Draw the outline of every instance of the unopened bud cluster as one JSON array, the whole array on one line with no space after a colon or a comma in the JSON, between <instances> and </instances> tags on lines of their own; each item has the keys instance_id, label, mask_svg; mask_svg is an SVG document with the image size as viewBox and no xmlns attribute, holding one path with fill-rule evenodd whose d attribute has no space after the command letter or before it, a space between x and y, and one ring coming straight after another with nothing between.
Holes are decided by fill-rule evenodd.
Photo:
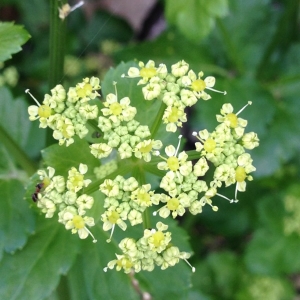
<instances>
[{"instance_id":1,"label":"unopened bud cluster","mask_svg":"<svg viewBox=\"0 0 300 300\"><path fill-rule=\"evenodd\" d=\"M88 123L92 122L93 127L99 134L99 143L90 143L90 154L99 159L107 158L113 152L118 160L112 160L94 169L97 180L94 184L99 184L99 189L105 197L103 203L104 211L99 217L103 223L103 231L112 231L106 242L111 242L112 234L117 227L126 232L128 227L144 224L144 216L149 212L149 208L156 206L154 216L165 219L169 217L175 218L189 212L194 215L201 213L205 205L209 205L215 212L219 209L211 200L215 197L225 198L231 202L237 202L237 191L244 192L246 188L246 182L253 179L250 173L255 171L251 156L247 151L258 146L259 140L255 132L244 132L248 122L238 116L245 107L235 113L231 104L227 103L223 105L217 118L218 125L212 133L205 129L192 133L196 141L193 156L193 164L189 152L179 150L182 137L180 133L177 145L167 144L163 140L155 140L150 129L152 124L142 124L136 120L137 108L132 105L129 97L118 98L118 92L108 94L102 102L98 101L100 82L98 78L87 78L66 92L61 85L56 86L44 99L43 104L29 107L30 120L40 119L40 127L53 129L53 136L62 144L70 145L75 141L74 136L84 138L88 132ZM166 124L165 132L176 132L187 119L185 109L196 104L199 99L207 100L211 98L207 91L214 91L215 78L210 76L203 79L203 72L195 73L186 62L181 61L171 66L170 73L164 64L156 66L152 60L145 64L140 62L138 67L131 67L123 77L140 79L137 84L142 89L143 97L140 102L149 105L146 101L161 101L164 109L157 117L154 124ZM88 228L94 225L94 219L85 215L87 210L92 208L94 201L92 197L84 193L84 189L92 181L83 178L87 171L87 166L80 163L79 170L73 167L65 180L62 176L54 176L54 169L49 166L49 172L38 171L44 187L36 194L37 204L49 218L58 212L59 221L82 238L92 235ZM163 269L175 265L181 259L186 260L190 254L181 251L171 243L171 232L167 231L168 226L160 222L156 222L156 229L145 228L140 239L124 238L118 245L123 254L116 254L116 259L109 262L105 270L114 268L125 272L145 270L151 271L156 265ZM162 192L157 193L150 183L145 182L145 170L155 175L162 174L159 183ZM112 177L111 172L118 173L118 161L122 160L132 167L132 173L126 177L121 174ZM234 197L229 198L219 193L218 189L223 186L235 185L236 189ZM207 171L213 167L212 177L208 178Z\"/></svg>"}]
</instances>

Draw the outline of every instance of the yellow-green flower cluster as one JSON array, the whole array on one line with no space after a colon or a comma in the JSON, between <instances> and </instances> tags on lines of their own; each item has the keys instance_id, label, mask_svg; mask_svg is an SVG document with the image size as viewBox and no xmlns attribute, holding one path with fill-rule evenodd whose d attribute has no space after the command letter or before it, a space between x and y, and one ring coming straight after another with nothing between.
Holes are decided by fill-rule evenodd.
<instances>
[{"instance_id":1,"label":"yellow-green flower cluster","mask_svg":"<svg viewBox=\"0 0 300 300\"><path fill-rule=\"evenodd\" d=\"M156 225L156 229L145 229L143 237L136 241L134 238L125 238L119 243L119 247L123 253L122 255L116 254L116 259L109 262L105 270L116 268L117 271L123 270L126 273L130 273L132 269L136 272L140 272L141 270L152 271L156 265L158 266L163 270L175 265L182 259L186 261L190 256L190 254L186 252L180 252L179 249L171 244L171 233L167 231L168 226L159 221Z\"/></svg>"},{"instance_id":2,"label":"yellow-green flower cluster","mask_svg":"<svg viewBox=\"0 0 300 300\"><path fill-rule=\"evenodd\" d=\"M98 78L93 77L91 78L86 78L80 83L66 91L62 85L58 85L51 90L51 95L47 94L45 96L42 105L36 100L37 105L32 105L28 107L29 118L31 121L39 119L41 128L50 127L53 131L53 135L54 139L58 140L60 145L65 144L68 146L74 142L74 136L77 136L82 139L87 135L88 129L86 124L88 120L96 119L98 116L98 106L89 104L89 101L94 99L99 95L97 91L100 89L100 82Z\"/></svg>"},{"instance_id":3,"label":"yellow-green flower cluster","mask_svg":"<svg viewBox=\"0 0 300 300\"><path fill-rule=\"evenodd\" d=\"M104 201L105 212L101 216L103 223L103 230L105 231L112 230L111 236L116 225L118 225L122 230L126 230L127 226L126 221L128 220L132 227L143 222L142 215L146 208L153 205L157 205L161 196L160 194L155 194L151 189L151 185L147 184L140 186L135 178L131 177L127 179L121 176L117 176L114 180L106 179L100 186L100 191L107 196Z\"/></svg>"},{"instance_id":4,"label":"yellow-green flower cluster","mask_svg":"<svg viewBox=\"0 0 300 300\"><path fill-rule=\"evenodd\" d=\"M81 239L86 239L90 234L93 238L94 242L96 242L92 234L87 227L91 227L95 225L93 217L86 216L86 211L91 209L94 203L94 200L92 196L85 194L78 195L78 192L90 184L91 180L84 179L84 175L87 171L87 166L81 163L78 170L73 166L69 171L67 181L65 181L64 177L59 175L54 176L55 172L54 168L48 166L48 173L44 170L40 170L37 172L40 177L41 182L40 184L41 188L37 194L37 205L46 216L46 218L52 218L55 212L58 210L58 222L64 224L66 229L78 234Z\"/></svg>"},{"instance_id":5,"label":"yellow-green flower cluster","mask_svg":"<svg viewBox=\"0 0 300 300\"><path fill-rule=\"evenodd\" d=\"M101 109L102 115L99 116L98 121L98 127L103 133L103 141L100 143L95 143L90 146L92 154L97 158L103 158L109 156L113 149L116 149L121 159L125 159L134 156L138 158L141 158L148 162L151 160L151 153L155 150L161 148L162 142L158 140L154 140L149 138L151 134L148 125L142 125L137 121L134 118L137 112L136 108L131 106L129 97L125 97L119 100L118 101L117 92L114 94L111 93L106 96L106 100L103 104L104 108Z\"/></svg>"},{"instance_id":6,"label":"yellow-green flower cluster","mask_svg":"<svg viewBox=\"0 0 300 300\"><path fill-rule=\"evenodd\" d=\"M138 83L145 86L142 89L145 100L159 99L167 105L163 117L163 121L166 125L166 130L170 132L175 132L178 127L182 127L182 123L187 121L185 110L186 107L190 107L196 104L199 99L208 100L212 97L206 92L208 90L217 91L213 89L215 82L215 77L210 76L203 79L203 72L196 73L192 70L189 69L189 65L183 60L171 66L171 72L168 71L166 65L162 64L155 66L155 61L150 60L145 64L139 61L139 67L131 67L128 71L128 77L133 78L137 77L141 78Z\"/></svg>"},{"instance_id":7,"label":"yellow-green flower cluster","mask_svg":"<svg viewBox=\"0 0 300 300\"><path fill-rule=\"evenodd\" d=\"M41 128L50 127L53 131L53 136L62 144L69 145L74 142L74 135L84 139L88 132L87 121L97 131L98 141L89 145L91 154L104 164L94 169L97 181L93 186L99 186L99 190L105 195L103 203L104 212L100 216L104 231L112 231L106 242L111 242L112 234L117 226L124 231L130 226L135 226L145 222L144 214L149 207L157 206L153 215L163 218L183 216L187 211L194 215L201 213L205 205L209 205L215 212L218 208L211 199L218 196L237 203L237 191L246 191L246 181L252 180L251 172L255 171L250 153L245 152L258 146L259 140L255 132L244 133L248 122L238 116L245 107L236 113L231 104L227 103L223 105L217 119L219 124L212 133L205 129L192 133L196 140L192 163L191 152L180 150L181 134L177 146L170 144L163 145L163 141L154 139L156 127L152 133L146 119L144 125L136 120L137 108L133 106L129 97L119 99L117 91L108 94L98 106L89 103L99 96L100 82L98 78L87 78L67 91L60 85L51 90L51 95L46 95L42 104L28 107L30 121L39 119ZM138 67L129 68L128 77L132 78L139 77L138 86L142 86L143 100L148 101L157 100L162 102L162 110L153 124L165 123L167 132L174 132L187 121L185 109L196 104L199 99L207 100L211 98L207 91L214 91L215 77L203 77L203 72L195 73L186 62L181 61L171 66L170 72L163 63L156 67L154 61L149 61L145 64L140 62ZM92 235L88 228L94 225L94 219L85 214L94 204L94 198L82 192L92 181L84 178L88 167L81 163L78 169L73 167L69 170L67 178L60 176L54 176L54 169L49 167L49 172L38 171L43 184L38 186L33 199L49 219L58 210L58 221L81 238ZM171 242L171 233L167 231L168 226L158 221L155 229L145 228L143 237L137 240L129 237L124 238L119 244L122 254L116 254L116 259L109 262L106 269L122 270L126 273L143 270L152 271L155 266L165 269L178 263L180 259L187 260L189 253L181 252ZM156 193L149 183L145 182L146 174L136 175L146 170L161 177L158 184L164 192ZM235 198L230 199L217 192L220 187L236 184ZM112 177L111 172L118 172L118 161L124 160L130 174L123 178L124 173ZM209 168L215 169L209 180L207 174ZM164 149L164 153L160 153L159 149ZM153 154L155 162L151 162Z\"/></svg>"}]
</instances>

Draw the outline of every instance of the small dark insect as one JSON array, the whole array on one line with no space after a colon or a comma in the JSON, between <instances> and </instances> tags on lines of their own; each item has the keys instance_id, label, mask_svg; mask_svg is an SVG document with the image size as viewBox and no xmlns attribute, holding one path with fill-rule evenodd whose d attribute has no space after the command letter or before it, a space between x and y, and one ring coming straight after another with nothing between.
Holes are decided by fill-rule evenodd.
<instances>
[{"instance_id":1,"label":"small dark insect","mask_svg":"<svg viewBox=\"0 0 300 300\"><path fill-rule=\"evenodd\" d=\"M100 132L95 131L94 133L93 131L92 138L100 138L101 136Z\"/></svg>"},{"instance_id":2,"label":"small dark insect","mask_svg":"<svg viewBox=\"0 0 300 300\"><path fill-rule=\"evenodd\" d=\"M40 183L36 185L36 189L34 193L32 195L32 200L35 202L39 201L38 200L38 195L43 187L44 185L44 183Z\"/></svg>"}]
</instances>

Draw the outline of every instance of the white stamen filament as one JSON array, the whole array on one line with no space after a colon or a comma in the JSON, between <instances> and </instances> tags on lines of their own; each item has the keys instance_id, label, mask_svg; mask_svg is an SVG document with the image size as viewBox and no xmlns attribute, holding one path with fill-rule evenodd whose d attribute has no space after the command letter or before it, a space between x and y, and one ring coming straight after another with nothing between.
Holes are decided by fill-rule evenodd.
<instances>
[{"instance_id":1,"label":"white stamen filament","mask_svg":"<svg viewBox=\"0 0 300 300\"><path fill-rule=\"evenodd\" d=\"M215 89L208 87L205 88L208 89L218 93L221 93L225 95L228 93L225 91L219 91Z\"/></svg>"},{"instance_id":2,"label":"white stamen filament","mask_svg":"<svg viewBox=\"0 0 300 300\"><path fill-rule=\"evenodd\" d=\"M188 261L187 259L182 259L191 267L193 274L196 270L196 268L191 265Z\"/></svg>"},{"instance_id":3,"label":"white stamen filament","mask_svg":"<svg viewBox=\"0 0 300 300\"><path fill-rule=\"evenodd\" d=\"M175 157L177 157L177 154L180 146L182 135L179 135L178 139L179 139L178 145L175 153Z\"/></svg>"},{"instance_id":4,"label":"white stamen filament","mask_svg":"<svg viewBox=\"0 0 300 300\"><path fill-rule=\"evenodd\" d=\"M78 2L78 3L71 7L70 12L71 12L78 8L84 4L84 1L82 1Z\"/></svg>"},{"instance_id":5,"label":"white stamen filament","mask_svg":"<svg viewBox=\"0 0 300 300\"><path fill-rule=\"evenodd\" d=\"M29 89L27 89L26 88L25 93L29 94L39 107L41 106L41 105L35 97L31 94Z\"/></svg>"},{"instance_id":6,"label":"white stamen filament","mask_svg":"<svg viewBox=\"0 0 300 300\"><path fill-rule=\"evenodd\" d=\"M94 236L91 232L87 227L84 227L87 231L92 237L93 239L93 243L96 243L97 241Z\"/></svg>"},{"instance_id":7,"label":"white stamen filament","mask_svg":"<svg viewBox=\"0 0 300 300\"><path fill-rule=\"evenodd\" d=\"M234 203L239 201L235 199L236 200L232 199L229 199L229 198L218 193L215 194L218 195L218 196L223 198L227 200L231 203Z\"/></svg>"},{"instance_id":8,"label":"white stamen filament","mask_svg":"<svg viewBox=\"0 0 300 300\"><path fill-rule=\"evenodd\" d=\"M247 106L252 105L252 101L248 101L248 103L235 114L237 115L243 111Z\"/></svg>"},{"instance_id":9,"label":"white stamen filament","mask_svg":"<svg viewBox=\"0 0 300 300\"><path fill-rule=\"evenodd\" d=\"M107 243L110 243L111 241L112 236L114 231L115 225L116 224L113 224L111 232L109 239L106 240Z\"/></svg>"}]
</instances>

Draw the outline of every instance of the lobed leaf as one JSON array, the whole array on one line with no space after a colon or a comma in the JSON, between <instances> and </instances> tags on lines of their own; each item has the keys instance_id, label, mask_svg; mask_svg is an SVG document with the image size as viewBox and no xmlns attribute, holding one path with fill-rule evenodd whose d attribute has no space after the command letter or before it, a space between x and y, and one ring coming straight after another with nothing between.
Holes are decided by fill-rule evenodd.
<instances>
[{"instance_id":1,"label":"lobed leaf","mask_svg":"<svg viewBox=\"0 0 300 300\"><path fill-rule=\"evenodd\" d=\"M11 55L16 53L22 50L21 45L23 45L30 37L29 33L23 28L23 26L13 24L12 22L0 22L0 46L1 44L0 53L0 62L2 62L12 57Z\"/></svg>"}]
</instances>

